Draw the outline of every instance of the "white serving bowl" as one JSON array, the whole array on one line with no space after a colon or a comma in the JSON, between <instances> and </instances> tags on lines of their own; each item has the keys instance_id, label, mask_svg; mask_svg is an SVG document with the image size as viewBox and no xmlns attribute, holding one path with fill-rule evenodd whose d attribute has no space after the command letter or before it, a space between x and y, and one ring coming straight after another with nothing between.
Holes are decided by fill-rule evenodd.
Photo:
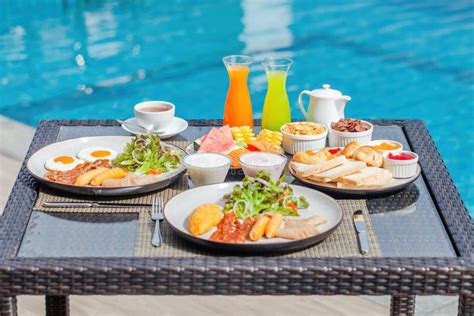
<instances>
[{"instance_id":1,"label":"white serving bowl","mask_svg":"<svg viewBox=\"0 0 474 316\"><path fill-rule=\"evenodd\" d=\"M195 186L200 186L225 182L224 181L225 179L231 164L231 159L225 155L217 153L196 153L184 157L184 164L192 181Z\"/></svg>"},{"instance_id":2,"label":"white serving bowl","mask_svg":"<svg viewBox=\"0 0 474 316\"><path fill-rule=\"evenodd\" d=\"M289 133L284 130L284 127L296 123L289 123L282 126L280 130L282 134L282 146L286 153L292 154L303 151L320 149L325 147L326 143L326 138L328 133L328 129L325 125L321 125L325 130L323 133L315 135L294 135Z\"/></svg>"},{"instance_id":3,"label":"white serving bowl","mask_svg":"<svg viewBox=\"0 0 474 316\"><path fill-rule=\"evenodd\" d=\"M384 154L384 161L383 168L389 170L394 178L408 178L413 177L416 173L417 165L419 158L417 154L413 152L407 151L402 151L393 154L398 154L405 153L413 156L415 159L407 160L397 160L389 158L389 154Z\"/></svg>"},{"instance_id":4,"label":"white serving bowl","mask_svg":"<svg viewBox=\"0 0 474 316\"><path fill-rule=\"evenodd\" d=\"M329 147L344 147L348 144L355 141L359 142L361 144L368 144L372 139L373 129L373 125L369 122L362 120L362 122L370 126L369 130L361 132L342 132L335 130L331 128L331 123L328 124L329 136L328 135L329 141Z\"/></svg>"},{"instance_id":5,"label":"white serving bowl","mask_svg":"<svg viewBox=\"0 0 474 316\"><path fill-rule=\"evenodd\" d=\"M239 156L239 161L241 165L243 171L246 176L253 177L260 171L265 171L270 173L271 179L275 181L279 179L283 172L288 158L284 155L265 152L248 152L250 153L245 153Z\"/></svg>"},{"instance_id":6,"label":"white serving bowl","mask_svg":"<svg viewBox=\"0 0 474 316\"><path fill-rule=\"evenodd\" d=\"M396 149L387 150L375 149L384 155L390 153L397 153L402 151L403 149L403 145L399 142L391 140L373 140L368 143L368 147L369 146L373 147L383 143L389 143L395 145L396 145L399 147Z\"/></svg>"}]
</instances>

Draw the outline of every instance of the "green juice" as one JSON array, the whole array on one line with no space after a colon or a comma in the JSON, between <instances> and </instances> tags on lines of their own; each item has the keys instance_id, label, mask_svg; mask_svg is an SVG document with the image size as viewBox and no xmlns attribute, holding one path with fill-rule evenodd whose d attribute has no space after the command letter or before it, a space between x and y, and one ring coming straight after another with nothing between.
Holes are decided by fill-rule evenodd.
<instances>
[{"instance_id":1,"label":"green juice","mask_svg":"<svg viewBox=\"0 0 474 316\"><path fill-rule=\"evenodd\" d=\"M262 118L262 128L274 131L280 131L281 126L287 123L291 122L291 115L290 106L286 90L286 85L287 71L276 70L276 71L266 71L268 82L268 88L264 103Z\"/></svg>"}]
</instances>

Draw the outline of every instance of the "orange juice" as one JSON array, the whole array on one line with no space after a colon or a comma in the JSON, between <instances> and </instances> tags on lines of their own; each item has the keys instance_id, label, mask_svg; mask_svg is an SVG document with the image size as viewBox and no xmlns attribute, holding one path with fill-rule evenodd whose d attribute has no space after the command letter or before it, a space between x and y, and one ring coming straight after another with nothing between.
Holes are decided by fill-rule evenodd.
<instances>
[{"instance_id":1,"label":"orange juice","mask_svg":"<svg viewBox=\"0 0 474 316\"><path fill-rule=\"evenodd\" d=\"M252 107L249 90L248 91L247 80L250 69L249 65L251 61L249 57L245 56L228 56L223 59L227 69L229 77L229 87L225 103L223 124L232 126L248 126L253 127L252 111Z\"/></svg>"}]
</instances>

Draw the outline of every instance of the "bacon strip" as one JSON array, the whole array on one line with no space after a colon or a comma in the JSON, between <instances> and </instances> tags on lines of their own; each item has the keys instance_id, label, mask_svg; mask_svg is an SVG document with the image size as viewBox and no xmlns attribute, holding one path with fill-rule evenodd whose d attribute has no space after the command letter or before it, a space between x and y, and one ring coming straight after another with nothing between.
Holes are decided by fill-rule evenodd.
<instances>
[{"instance_id":1,"label":"bacon strip","mask_svg":"<svg viewBox=\"0 0 474 316\"><path fill-rule=\"evenodd\" d=\"M45 178L51 181L63 184L73 185L78 177L87 172L94 169L101 167L111 168L109 160L101 159L96 161L92 163L87 162L76 166L74 169L67 171L49 171L45 174Z\"/></svg>"},{"instance_id":2,"label":"bacon strip","mask_svg":"<svg viewBox=\"0 0 474 316\"><path fill-rule=\"evenodd\" d=\"M246 218L242 224L236 216L234 212L229 212L224 214L224 216L217 226L217 230L211 235L210 240L215 241L230 243L244 243L255 220L251 218Z\"/></svg>"}]
</instances>

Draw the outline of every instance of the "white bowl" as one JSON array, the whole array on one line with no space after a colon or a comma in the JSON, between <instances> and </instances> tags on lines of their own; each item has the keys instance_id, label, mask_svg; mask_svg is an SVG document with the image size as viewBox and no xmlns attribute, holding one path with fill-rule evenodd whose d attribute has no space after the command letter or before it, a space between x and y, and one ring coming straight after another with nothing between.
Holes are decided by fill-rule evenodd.
<instances>
[{"instance_id":1,"label":"white bowl","mask_svg":"<svg viewBox=\"0 0 474 316\"><path fill-rule=\"evenodd\" d=\"M414 159L408 160L397 160L389 158L389 154L384 154L384 162L383 167L391 172L394 178L408 178L413 177L416 173L417 165L419 158L417 154L413 152L407 151L401 151L394 154L398 154L405 153L411 155L415 158Z\"/></svg>"},{"instance_id":2,"label":"white bowl","mask_svg":"<svg viewBox=\"0 0 474 316\"><path fill-rule=\"evenodd\" d=\"M245 153L239 156L239 161L241 165L243 171L246 176L253 177L260 171L264 171L269 172L272 180L277 181L280 177L285 167L288 158L284 155L265 152L248 152L250 153Z\"/></svg>"},{"instance_id":3,"label":"white bowl","mask_svg":"<svg viewBox=\"0 0 474 316\"><path fill-rule=\"evenodd\" d=\"M224 182L225 179L231 164L231 159L225 155L217 153L196 153L184 157L184 163L194 185L199 186L220 183Z\"/></svg>"},{"instance_id":4,"label":"white bowl","mask_svg":"<svg viewBox=\"0 0 474 316\"><path fill-rule=\"evenodd\" d=\"M383 154L393 153L397 153L402 151L403 149L403 145L400 143L396 141L390 140L373 140L368 143L368 145L373 147L374 146L384 143L390 143L395 145L399 145L397 149L386 150L376 149L378 151Z\"/></svg>"},{"instance_id":5,"label":"white bowl","mask_svg":"<svg viewBox=\"0 0 474 316\"><path fill-rule=\"evenodd\" d=\"M292 154L303 151L320 149L325 147L326 143L326 139L328 132L328 128L322 124L325 130L323 133L315 135L294 135L286 132L284 129L285 125L294 124L296 123L290 123L282 126L280 130L282 134L282 146L286 153Z\"/></svg>"},{"instance_id":6,"label":"white bowl","mask_svg":"<svg viewBox=\"0 0 474 316\"><path fill-rule=\"evenodd\" d=\"M351 142L356 141L362 144L367 144L371 141L373 132L373 125L369 122L362 120L362 122L370 126L369 130L361 132L343 132L337 131L331 128L331 123L328 124L329 136L329 147L344 147Z\"/></svg>"}]
</instances>

